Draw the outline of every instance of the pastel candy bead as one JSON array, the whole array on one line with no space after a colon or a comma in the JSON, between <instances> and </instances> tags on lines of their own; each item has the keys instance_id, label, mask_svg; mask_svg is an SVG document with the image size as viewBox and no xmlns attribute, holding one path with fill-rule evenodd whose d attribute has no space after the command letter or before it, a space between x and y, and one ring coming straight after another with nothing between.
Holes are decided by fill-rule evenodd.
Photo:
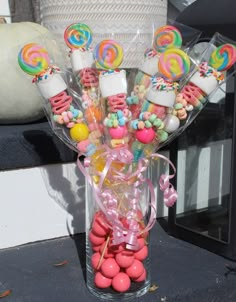
<instances>
[{"instance_id":1,"label":"pastel candy bead","mask_svg":"<svg viewBox=\"0 0 236 302\"><path fill-rule=\"evenodd\" d=\"M130 288L131 282L129 277L126 273L120 272L114 277L112 281L112 285L113 289L117 291L118 292L125 292Z\"/></svg>"},{"instance_id":2,"label":"pastel candy bead","mask_svg":"<svg viewBox=\"0 0 236 302\"><path fill-rule=\"evenodd\" d=\"M148 255L148 249L146 245L144 246L138 251L134 253L134 257L138 260L142 261L146 259Z\"/></svg>"},{"instance_id":3,"label":"pastel candy bead","mask_svg":"<svg viewBox=\"0 0 236 302\"><path fill-rule=\"evenodd\" d=\"M115 128L114 127L110 128L109 127L109 132L110 136L114 139L120 139L126 136L127 136L128 130L127 132L127 127L125 126L119 126Z\"/></svg>"},{"instance_id":4,"label":"pastel candy bead","mask_svg":"<svg viewBox=\"0 0 236 302\"><path fill-rule=\"evenodd\" d=\"M105 277L101 272L97 272L95 275L94 281L95 285L99 288L106 288L110 287L112 283L112 279L110 278Z\"/></svg>"},{"instance_id":5,"label":"pastel candy bead","mask_svg":"<svg viewBox=\"0 0 236 302\"><path fill-rule=\"evenodd\" d=\"M91 231L90 231L89 235L89 239L92 244L96 245L100 245L104 243L105 239L105 237L100 237L96 235Z\"/></svg>"},{"instance_id":6,"label":"pastel candy bead","mask_svg":"<svg viewBox=\"0 0 236 302\"><path fill-rule=\"evenodd\" d=\"M118 265L122 268L127 268L133 263L135 258L134 259L134 255L127 254L125 251L117 254L116 254L115 258L117 262Z\"/></svg>"},{"instance_id":7,"label":"pastel candy bead","mask_svg":"<svg viewBox=\"0 0 236 302\"><path fill-rule=\"evenodd\" d=\"M136 259L135 259L131 266L126 269L126 271L127 275L131 278L135 278L135 279L140 277L143 273L144 269L143 263L140 261Z\"/></svg>"},{"instance_id":8,"label":"pastel candy bead","mask_svg":"<svg viewBox=\"0 0 236 302\"><path fill-rule=\"evenodd\" d=\"M114 258L107 258L109 259L105 259L101 266L101 271L104 276L108 278L112 278L116 276L119 273L120 269L119 265L117 263Z\"/></svg>"},{"instance_id":9,"label":"pastel candy bead","mask_svg":"<svg viewBox=\"0 0 236 302\"><path fill-rule=\"evenodd\" d=\"M144 144L148 144L150 143L154 140L155 136L155 130L154 132L153 128L145 128L143 129L138 129L135 133L135 135L138 141Z\"/></svg>"}]
</instances>

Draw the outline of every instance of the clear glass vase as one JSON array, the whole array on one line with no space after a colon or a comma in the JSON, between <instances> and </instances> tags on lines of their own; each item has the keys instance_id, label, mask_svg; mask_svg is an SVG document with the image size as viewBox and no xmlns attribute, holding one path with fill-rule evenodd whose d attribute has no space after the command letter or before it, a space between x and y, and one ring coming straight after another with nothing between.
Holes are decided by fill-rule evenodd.
<instances>
[{"instance_id":1,"label":"clear glass vase","mask_svg":"<svg viewBox=\"0 0 236 302\"><path fill-rule=\"evenodd\" d=\"M104 197L102 201L106 206L107 212L100 208L97 201L99 193L94 188L88 180L86 180L86 264L87 286L90 292L98 298L109 300L126 300L144 295L149 290L150 284L150 251L149 246L150 238L147 226L148 221L150 218L150 211L149 192L148 187L145 182L141 182L138 186L136 176L132 179L128 180L119 180L111 183L108 179L104 181L105 185L105 189L103 192ZM149 175L150 169L145 170L145 178ZM134 232L129 235L129 229L133 227ZM110 219L109 212L113 214L114 220ZM105 184L108 180L109 184Z\"/></svg>"}]
</instances>

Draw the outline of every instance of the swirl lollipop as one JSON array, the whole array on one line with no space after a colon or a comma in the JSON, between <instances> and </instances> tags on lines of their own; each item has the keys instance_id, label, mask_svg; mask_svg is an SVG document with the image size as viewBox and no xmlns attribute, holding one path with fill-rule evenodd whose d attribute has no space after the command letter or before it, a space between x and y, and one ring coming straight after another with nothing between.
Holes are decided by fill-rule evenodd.
<instances>
[{"instance_id":1,"label":"swirl lollipop","mask_svg":"<svg viewBox=\"0 0 236 302\"><path fill-rule=\"evenodd\" d=\"M75 23L70 25L66 28L66 29L64 33L64 39L67 46L72 49L84 48L88 48L90 45L92 41L92 32L90 28L86 25L82 23Z\"/></svg>"},{"instance_id":2,"label":"swirl lollipop","mask_svg":"<svg viewBox=\"0 0 236 302\"><path fill-rule=\"evenodd\" d=\"M39 75L46 71L48 69L50 60L49 57L48 52L42 46L35 43L29 43L31 44L26 44L20 51L18 55L18 63L22 70L28 74L35 76L35 75Z\"/></svg>"},{"instance_id":3,"label":"swirl lollipop","mask_svg":"<svg viewBox=\"0 0 236 302\"><path fill-rule=\"evenodd\" d=\"M190 60L187 54L183 51L179 49L173 49L175 48L167 50L160 56L158 64L159 72L166 78L170 80L176 80L180 79L183 75L185 75L189 72L190 68Z\"/></svg>"},{"instance_id":4,"label":"swirl lollipop","mask_svg":"<svg viewBox=\"0 0 236 302\"><path fill-rule=\"evenodd\" d=\"M224 44L215 49L211 55L209 62L209 65L218 70L218 71L222 71L230 69L236 61L236 49L234 45L230 44Z\"/></svg>"},{"instance_id":5,"label":"swirl lollipop","mask_svg":"<svg viewBox=\"0 0 236 302\"><path fill-rule=\"evenodd\" d=\"M104 40L97 44L94 50L94 55L96 64L98 68L109 69L114 69L118 68L121 64L123 60L123 50L121 45L117 42L113 40Z\"/></svg>"},{"instance_id":6,"label":"swirl lollipop","mask_svg":"<svg viewBox=\"0 0 236 302\"><path fill-rule=\"evenodd\" d=\"M154 34L154 38L153 47L156 51L162 53L166 50L172 48L180 48L182 44L182 37L180 31L176 28L173 26L167 25L157 29Z\"/></svg>"}]
</instances>

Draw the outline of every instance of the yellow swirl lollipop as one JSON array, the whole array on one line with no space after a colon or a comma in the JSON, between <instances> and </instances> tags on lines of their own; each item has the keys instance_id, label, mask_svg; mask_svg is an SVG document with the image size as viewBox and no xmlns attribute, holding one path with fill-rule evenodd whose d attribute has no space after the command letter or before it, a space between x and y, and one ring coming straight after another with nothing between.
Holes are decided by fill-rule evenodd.
<instances>
[{"instance_id":1,"label":"yellow swirl lollipop","mask_svg":"<svg viewBox=\"0 0 236 302\"><path fill-rule=\"evenodd\" d=\"M158 68L160 73L166 78L170 80L177 80L188 73L190 70L190 60L187 54L183 51L182 50L173 48L173 49L166 50L165 52L161 54L158 63Z\"/></svg>"}]
</instances>

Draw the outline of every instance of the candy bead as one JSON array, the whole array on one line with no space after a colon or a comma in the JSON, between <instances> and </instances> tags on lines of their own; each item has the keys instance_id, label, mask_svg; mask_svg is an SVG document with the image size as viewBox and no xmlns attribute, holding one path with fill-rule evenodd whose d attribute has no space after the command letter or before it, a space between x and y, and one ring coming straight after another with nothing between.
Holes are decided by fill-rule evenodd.
<instances>
[{"instance_id":1,"label":"candy bead","mask_svg":"<svg viewBox=\"0 0 236 302\"><path fill-rule=\"evenodd\" d=\"M79 123L70 129L70 135L73 141L79 142L87 139L89 135L89 130L86 124L80 123Z\"/></svg>"},{"instance_id":2,"label":"candy bead","mask_svg":"<svg viewBox=\"0 0 236 302\"><path fill-rule=\"evenodd\" d=\"M139 278L142 274L144 270L144 266L143 266L142 262L136 259L135 259L131 266L126 269L126 271L127 275L131 278Z\"/></svg>"},{"instance_id":3,"label":"candy bead","mask_svg":"<svg viewBox=\"0 0 236 302\"><path fill-rule=\"evenodd\" d=\"M109 259L105 259L101 266L101 271L104 276L108 278L112 278L116 276L119 273L120 269L119 265L117 263L114 258L107 258Z\"/></svg>"},{"instance_id":4,"label":"candy bead","mask_svg":"<svg viewBox=\"0 0 236 302\"><path fill-rule=\"evenodd\" d=\"M95 275L94 281L95 285L99 288L106 288L110 287L112 283L112 279L110 278L105 277L101 272L97 272Z\"/></svg>"},{"instance_id":5,"label":"candy bead","mask_svg":"<svg viewBox=\"0 0 236 302\"><path fill-rule=\"evenodd\" d=\"M112 281L112 285L113 289L117 291L118 292L127 292L130 287L131 283L130 279L128 275L122 272L120 272L114 277Z\"/></svg>"}]
</instances>

